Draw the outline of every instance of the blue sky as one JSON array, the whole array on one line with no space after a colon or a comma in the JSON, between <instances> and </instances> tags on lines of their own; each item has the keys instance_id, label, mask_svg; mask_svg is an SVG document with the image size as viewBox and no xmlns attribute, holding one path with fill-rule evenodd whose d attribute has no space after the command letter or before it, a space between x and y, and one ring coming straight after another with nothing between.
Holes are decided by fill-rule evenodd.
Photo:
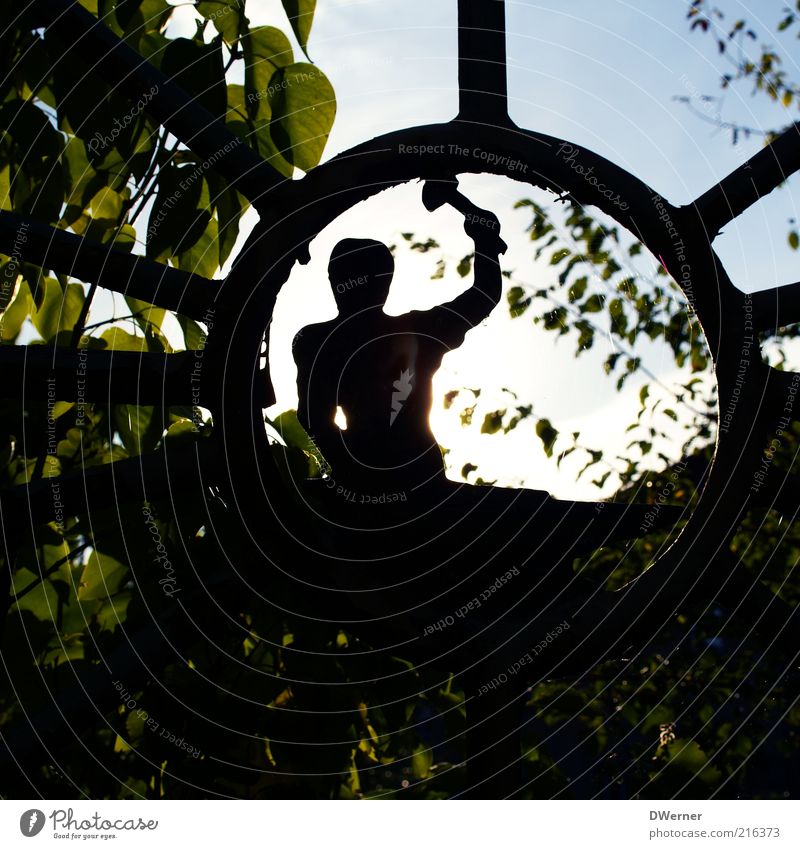
<instances>
[{"instance_id":1,"label":"blue sky","mask_svg":"<svg viewBox=\"0 0 800 849\"><path fill-rule=\"evenodd\" d=\"M549 4L507 1L510 114L519 125L555 135L592 149L630 170L675 203L685 203L719 180L760 147L759 139L743 140L734 148L728 135L700 121L672 97L698 92L719 96L719 75L730 67L726 58L718 53L710 36L688 29L685 0L647 0L635 3L581 0ZM339 115L325 155L331 155L375 135L412 124L447 120L456 110L456 0L368 0L364 2L320 0L311 40L310 55L330 76L337 93ZM782 228L754 236L751 228L764 219L756 214L747 226L751 241L745 254L730 229L716 245L727 262L750 281L772 270L790 274L792 257ZM796 53L794 35L778 36L774 31L785 3L772 0L746 3L723 2L728 22L745 16L761 36L748 45L754 55L762 43L780 43ZM729 91L722 108L723 115L756 126L774 126L793 120L796 107L786 110L761 98L751 99L746 86ZM786 220L795 211L787 191L768 201L772 221ZM281 20L279 2L250 2L254 19ZM786 69L795 77L798 69L790 63ZM733 261L748 263L746 268L734 267Z\"/></svg>"}]
</instances>

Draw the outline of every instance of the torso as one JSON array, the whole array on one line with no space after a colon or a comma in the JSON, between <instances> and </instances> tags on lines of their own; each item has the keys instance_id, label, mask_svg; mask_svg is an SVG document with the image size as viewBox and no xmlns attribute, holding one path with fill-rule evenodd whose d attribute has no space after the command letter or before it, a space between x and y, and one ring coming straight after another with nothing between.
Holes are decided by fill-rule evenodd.
<instances>
[{"instance_id":1,"label":"torso","mask_svg":"<svg viewBox=\"0 0 800 849\"><path fill-rule=\"evenodd\" d=\"M367 320L340 319L304 328L302 355L308 363L308 387L298 387L313 400L310 409L310 429L334 467L333 474L353 478L381 477L385 486L398 485L401 480L407 484L444 473L441 453L428 421L432 400L432 379L446 351L444 346L421 331L413 313L392 318L382 313ZM341 407L347 419L347 429L343 431L326 427L336 414L336 407Z\"/></svg>"}]
</instances>

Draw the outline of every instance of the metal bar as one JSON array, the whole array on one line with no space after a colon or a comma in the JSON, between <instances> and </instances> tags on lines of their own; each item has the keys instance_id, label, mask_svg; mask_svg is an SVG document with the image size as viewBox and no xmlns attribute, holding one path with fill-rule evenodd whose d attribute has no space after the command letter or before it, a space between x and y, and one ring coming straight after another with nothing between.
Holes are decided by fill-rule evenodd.
<instances>
[{"instance_id":1,"label":"metal bar","mask_svg":"<svg viewBox=\"0 0 800 849\"><path fill-rule=\"evenodd\" d=\"M174 500L176 487L187 496L202 493L203 481L214 461L214 448L208 439L194 444L177 446L106 464L88 467L64 474L0 490L0 502L4 516L13 517L30 534L31 526L53 521L57 514L54 503L53 491L57 486L60 516L89 515L111 508L118 504L164 499Z\"/></svg>"},{"instance_id":2,"label":"metal bar","mask_svg":"<svg viewBox=\"0 0 800 849\"><path fill-rule=\"evenodd\" d=\"M800 283L788 284L753 293L750 297L752 301L754 326L760 330L776 330L785 326L800 322Z\"/></svg>"},{"instance_id":3,"label":"metal bar","mask_svg":"<svg viewBox=\"0 0 800 849\"><path fill-rule=\"evenodd\" d=\"M94 242L60 229L50 227L33 219L0 210L0 250L23 261L75 277L86 282L95 282L100 286L182 314L201 321L211 306L220 281L212 280L115 249L111 246Z\"/></svg>"},{"instance_id":4,"label":"metal bar","mask_svg":"<svg viewBox=\"0 0 800 849\"><path fill-rule=\"evenodd\" d=\"M750 206L768 194L800 168L800 123L795 123L788 128L775 140L709 190L695 200L689 207L694 207L702 222L709 240L713 240L723 227Z\"/></svg>"},{"instance_id":5,"label":"metal bar","mask_svg":"<svg viewBox=\"0 0 800 849\"><path fill-rule=\"evenodd\" d=\"M3 378L0 382L0 397L20 400L27 404L52 400L166 406L199 405L198 389L211 381L192 382L197 358L193 351L168 354L61 348L38 345L3 347L0 356Z\"/></svg>"},{"instance_id":6,"label":"metal bar","mask_svg":"<svg viewBox=\"0 0 800 849\"><path fill-rule=\"evenodd\" d=\"M459 0L458 7L459 93L459 120L505 125L509 123L507 102L505 0Z\"/></svg>"}]
</instances>

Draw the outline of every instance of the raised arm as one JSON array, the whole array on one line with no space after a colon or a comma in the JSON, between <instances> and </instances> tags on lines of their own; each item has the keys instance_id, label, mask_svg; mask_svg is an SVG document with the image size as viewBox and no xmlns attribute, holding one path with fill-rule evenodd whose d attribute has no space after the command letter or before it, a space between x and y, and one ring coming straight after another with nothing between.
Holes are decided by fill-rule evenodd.
<instances>
[{"instance_id":1,"label":"raised arm","mask_svg":"<svg viewBox=\"0 0 800 849\"><path fill-rule=\"evenodd\" d=\"M500 224L494 213L474 207L472 211L466 213L464 227L466 232L476 244L473 266L474 279L471 287L451 301L436 307L428 312L432 333L449 347L454 348L461 345L467 332L488 317L500 300L502 289L502 277L498 256L507 249L500 236Z\"/></svg>"}]
</instances>

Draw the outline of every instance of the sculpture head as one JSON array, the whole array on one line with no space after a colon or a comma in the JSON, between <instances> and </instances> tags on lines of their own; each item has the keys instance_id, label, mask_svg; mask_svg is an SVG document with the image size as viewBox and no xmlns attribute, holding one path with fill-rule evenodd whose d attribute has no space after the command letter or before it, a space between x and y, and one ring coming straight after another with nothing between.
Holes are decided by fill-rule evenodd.
<instances>
[{"instance_id":1,"label":"sculpture head","mask_svg":"<svg viewBox=\"0 0 800 849\"><path fill-rule=\"evenodd\" d=\"M328 267L329 279L340 314L353 314L369 308L382 307L388 296L394 269L394 259L388 247L379 241L368 239L344 239L337 244L332 252Z\"/></svg>"}]
</instances>

